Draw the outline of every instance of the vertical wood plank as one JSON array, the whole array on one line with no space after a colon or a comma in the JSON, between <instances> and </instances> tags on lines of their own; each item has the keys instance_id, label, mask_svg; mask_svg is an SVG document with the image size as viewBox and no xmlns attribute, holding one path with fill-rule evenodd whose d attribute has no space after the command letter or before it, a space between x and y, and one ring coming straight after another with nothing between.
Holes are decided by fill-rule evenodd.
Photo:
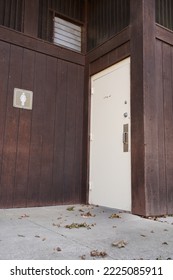
<instances>
[{"instance_id":1,"label":"vertical wood plank","mask_svg":"<svg viewBox=\"0 0 173 280\"><path fill-rule=\"evenodd\" d=\"M144 118L143 120L144 115L143 84L143 36L142 32L143 28L143 24L142 22L143 16L142 1L137 0L133 0L131 3L131 42L130 40L131 48L131 140L132 138L131 145L132 181L132 212L138 214L144 215L146 211L145 199L146 199L145 193L144 170Z\"/></svg>"},{"instance_id":2,"label":"vertical wood plank","mask_svg":"<svg viewBox=\"0 0 173 280\"><path fill-rule=\"evenodd\" d=\"M22 0L17 0L16 8L15 23L15 30L22 32L23 32L23 19L24 5L24 1Z\"/></svg>"},{"instance_id":3,"label":"vertical wood plank","mask_svg":"<svg viewBox=\"0 0 173 280\"><path fill-rule=\"evenodd\" d=\"M16 9L16 0L11 0L10 10L9 21L9 27L15 29L15 23Z\"/></svg>"},{"instance_id":4,"label":"vertical wood plank","mask_svg":"<svg viewBox=\"0 0 173 280\"><path fill-rule=\"evenodd\" d=\"M132 195L133 213L145 215L154 215L159 213L158 184L159 179L158 172L158 140L157 97L155 89L155 0L141 1L143 0L131 0L131 24L132 26L131 33L131 109L132 155Z\"/></svg>"},{"instance_id":5,"label":"vertical wood plank","mask_svg":"<svg viewBox=\"0 0 173 280\"><path fill-rule=\"evenodd\" d=\"M5 3L4 18L4 25L8 27L9 27L10 21L10 10L11 2L10 4L11 1L10 0L6 0Z\"/></svg>"},{"instance_id":6,"label":"vertical wood plank","mask_svg":"<svg viewBox=\"0 0 173 280\"><path fill-rule=\"evenodd\" d=\"M57 80L56 103L55 125L54 148L54 152L53 175L53 186L55 199L55 203L63 203L64 199L64 191L63 193L64 185L64 158L65 142L66 120L66 115L67 93L67 77L68 63L60 60L58 60L57 63Z\"/></svg>"},{"instance_id":7,"label":"vertical wood plank","mask_svg":"<svg viewBox=\"0 0 173 280\"><path fill-rule=\"evenodd\" d=\"M157 105L158 99L155 88L155 81L156 77L155 72L156 67L155 66L155 0L149 0L148 2L144 1L144 19L143 17L144 24L144 28L143 50L144 57L143 59L144 65L144 113L145 147L145 173L146 195L146 215L158 215L161 211L159 203L158 186L159 186L158 159L158 121L157 114L159 113L157 110L158 106Z\"/></svg>"},{"instance_id":8,"label":"vertical wood plank","mask_svg":"<svg viewBox=\"0 0 173 280\"><path fill-rule=\"evenodd\" d=\"M173 208L172 204L173 196L173 140L172 142L173 136L173 98L172 94L173 84L172 79L173 69L172 65L173 59L172 54L173 56L173 51L172 51L170 46L166 44L163 44L163 79L164 77L163 83L164 103L165 131L165 141L166 163L166 169L167 191L167 202L168 214L172 214Z\"/></svg>"},{"instance_id":9,"label":"vertical wood plank","mask_svg":"<svg viewBox=\"0 0 173 280\"><path fill-rule=\"evenodd\" d=\"M0 24L3 25L4 23L5 8L5 0L4 1L0 1L0 12L1 10L0 17Z\"/></svg>"},{"instance_id":10,"label":"vertical wood plank","mask_svg":"<svg viewBox=\"0 0 173 280\"><path fill-rule=\"evenodd\" d=\"M75 198L74 198L76 203L80 203L81 201L85 201L86 193L86 182L82 188L82 168L86 168L86 166L83 166L83 115L84 95L84 86L83 88L84 82L84 71L83 67L79 66L77 67L77 71L76 78L77 76L76 91L77 95L76 106L75 111L76 109L76 120L75 141L75 156L74 160L75 170L74 176L75 178L74 182L75 194Z\"/></svg>"},{"instance_id":11,"label":"vertical wood plank","mask_svg":"<svg viewBox=\"0 0 173 280\"><path fill-rule=\"evenodd\" d=\"M48 9L52 7L50 5L48 8L48 1L46 0L40 0L39 3L39 18L38 33L38 37L42 39L47 40L48 38L48 29L47 31L48 23Z\"/></svg>"},{"instance_id":12,"label":"vertical wood plank","mask_svg":"<svg viewBox=\"0 0 173 280\"><path fill-rule=\"evenodd\" d=\"M4 190L3 191L4 186L2 184L2 172L3 154L4 141L5 129L6 118L7 102L8 82L9 67L10 51L10 45L6 43L2 42L0 42L0 90L0 207L1 207L5 206L3 201L3 197L2 197Z\"/></svg>"},{"instance_id":13,"label":"vertical wood plank","mask_svg":"<svg viewBox=\"0 0 173 280\"><path fill-rule=\"evenodd\" d=\"M53 162L54 140L55 118L55 107L56 85L56 58L47 57L46 71L45 90L44 97L43 95L44 101L44 105L42 121L43 125L43 130L42 137L43 135L42 156L41 168L40 189L40 195L39 197L40 201L40 205L51 205L54 199L54 195L52 187L53 175Z\"/></svg>"},{"instance_id":14,"label":"vertical wood plank","mask_svg":"<svg viewBox=\"0 0 173 280\"><path fill-rule=\"evenodd\" d=\"M74 172L75 164L74 160L75 146L75 137L76 121L75 117L76 105L76 66L73 64L69 63L68 65L67 96L66 117L66 125L65 140L64 171L64 200L69 203L73 201L75 197L74 188Z\"/></svg>"},{"instance_id":15,"label":"vertical wood plank","mask_svg":"<svg viewBox=\"0 0 173 280\"><path fill-rule=\"evenodd\" d=\"M14 193L14 197L13 206L18 207L26 207L27 203L27 194L28 174L29 156L30 148L31 126L32 111L20 109L19 118L18 142L17 144L16 175ZM35 56L34 52L30 51L26 49L24 52L23 56L22 77L21 88L33 91L34 75L34 68Z\"/></svg>"},{"instance_id":16,"label":"vertical wood plank","mask_svg":"<svg viewBox=\"0 0 173 280\"><path fill-rule=\"evenodd\" d=\"M29 0L25 1L24 19L24 33L25 33L32 36L37 37L38 33L38 25L39 7L39 0ZM32 14L32 18L31 16Z\"/></svg>"},{"instance_id":17,"label":"vertical wood plank","mask_svg":"<svg viewBox=\"0 0 173 280\"><path fill-rule=\"evenodd\" d=\"M9 75L9 79L7 99L7 103L6 120L4 136L4 146L2 166L1 185L2 191L1 189L2 203L3 207L12 207L13 205L14 186L16 173L16 163L17 145L18 137L19 115L19 110L12 107L13 101L13 93L15 87L20 87L21 85L22 68L23 50L21 47L11 46L10 66Z\"/></svg>"},{"instance_id":18,"label":"vertical wood plank","mask_svg":"<svg viewBox=\"0 0 173 280\"><path fill-rule=\"evenodd\" d=\"M36 53L35 63L34 82L34 95L33 106L32 117L31 138L30 153L29 168L28 183L27 202L27 206L36 206L40 205L40 201L39 197L40 193L41 168L42 155L43 139L43 126L44 102L45 87L46 75L46 56L40 53Z\"/></svg>"},{"instance_id":19,"label":"vertical wood plank","mask_svg":"<svg viewBox=\"0 0 173 280\"><path fill-rule=\"evenodd\" d=\"M83 139L82 144L83 148L82 155L82 177L81 196L81 202L84 203L88 203L89 199L89 167L90 161L89 163L90 155L89 136L90 126L89 128L91 114L90 113L91 107L90 90L90 80L89 65L88 58L86 55L86 64L84 70L84 80L83 85L84 93L83 112Z\"/></svg>"},{"instance_id":20,"label":"vertical wood plank","mask_svg":"<svg viewBox=\"0 0 173 280\"><path fill-rule=\"evenodd\" d=\"M162 42L158 41L156 41L156 58L157 56L156 63L156 92L158 100L157 105L158 106L157 110L158 114L157 114L159 130L158 128L158 164L159 180L158 193L159 205L161 213L166 214L167 212L167 190L166 175L166 171L165 150L165 142L164 121L164 102L163 81L163 53Z\"/></svg>"}]
</instances>

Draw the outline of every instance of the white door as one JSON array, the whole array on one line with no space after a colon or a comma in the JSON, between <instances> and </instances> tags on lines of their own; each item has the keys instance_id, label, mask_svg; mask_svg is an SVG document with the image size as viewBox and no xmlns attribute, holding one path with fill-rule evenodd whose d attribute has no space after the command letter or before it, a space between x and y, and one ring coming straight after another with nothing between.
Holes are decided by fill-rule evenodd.
<instances>
[{"instance_id":1,"label":"white door","mask_svg":"<svg viewBox=\"0 0 173 280\"><path fill-rule=\"evenodd\" d=\"M91 112L90 135L90 148L89 195L89 203L109 207L130 211L131 211L131 163L130 140L130 57L91 77Z\"/></svg>"}]
</instances>

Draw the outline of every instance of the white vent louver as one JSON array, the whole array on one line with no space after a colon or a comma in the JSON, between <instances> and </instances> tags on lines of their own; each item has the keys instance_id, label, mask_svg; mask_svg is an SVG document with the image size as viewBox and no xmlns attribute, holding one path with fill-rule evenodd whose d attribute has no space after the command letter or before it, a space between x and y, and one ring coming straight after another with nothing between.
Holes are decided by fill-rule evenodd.
<instances>
[{"instance_id":1,"label":"white vent louver","mask_svg":"<svg viewBox=\"0 0 173 280\"><path fill-rule=\"evenodd\" d=\"M79 26L77 25L62 19L57 17L55 17L54 20L54 43L59 45L64 46L71 49L81 52L81 26Z\"/></svg>"}]
</instances>

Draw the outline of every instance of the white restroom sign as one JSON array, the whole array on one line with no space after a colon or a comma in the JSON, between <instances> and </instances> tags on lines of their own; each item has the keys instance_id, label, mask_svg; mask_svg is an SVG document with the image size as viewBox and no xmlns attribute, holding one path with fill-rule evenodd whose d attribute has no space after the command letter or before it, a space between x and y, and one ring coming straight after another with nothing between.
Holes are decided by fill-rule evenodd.
<instances>
[{"instance_id":1,"label":"white restroom sign","mask_svg":"<svg viewBox=\"0 0 173 280\"><path fill-rule=\"evenodd\" d=\"M33 93L32 91L16 88L14 90L13 102L13 106L17 108L28 109L28 110L32 110L33 100Z\"/></svg>"}]
</instances>

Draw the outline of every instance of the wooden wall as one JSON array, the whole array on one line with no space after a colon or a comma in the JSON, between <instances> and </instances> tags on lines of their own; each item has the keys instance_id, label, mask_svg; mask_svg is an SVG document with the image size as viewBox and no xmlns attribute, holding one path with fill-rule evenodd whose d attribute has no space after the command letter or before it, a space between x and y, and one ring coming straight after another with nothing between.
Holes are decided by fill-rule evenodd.
<instances>
[{"instance_id":1,"label":"wooden wall","mask_svg":"<svg viewBox=\"0 0 173 280\"><path fill-rule=\"evenodd\" d=\"M132 193L133 213L143 215L173 214L173 143L173 80L173 33L155 24L155 17L161 25L162 10L160 7L155 16L155 0L140 0L122 1L108 0L113 5L123 2L126 9L118 16L122 16L115 28L111 29L108 14L112 16L112 11L103 9L104 5L107 1L100 0L101 10L96 17L89 5L89 10L93 16L89 24L90 36L88 46L89 51L85 56L35 38L38 31L42 39L48 24L42 25L47 15L47 0L27 1L24 11L23 31L29 36L8 29L0 26L0 191L0 207L21 207L86 202L88 193L89 140L88 142L90 110L89 77L131 55L131 98L132 172ZM28 89L34 92L33 110L29 111L13 108L12 104L14 87ZM77 9L81 10L76 16L71 4L69 11L65 1L50 1L50 10L62 8L62 11L70 12L68 16L75 16L77 21L87 20L87 13L84 20L82 12L83 6ZM129 17L129 1L131 5L131 22L123 20L125 11ZM33 20L34 24L30 25L30 15L34 8L37 7L37 12L33 13ZM46 9L40 12L43 17L39 18L38 10L39 6ZM76 6L87 1L73 0ZM92 38L92 26L95 27L94 44ZM1 17L1 24L5 25L6 20ZM88 1L90 5L95 5L96 1ZM159 0L156 4L161 5L164 0ZM170 1L163 2L169 4L163 7L169 7ZM8 0L3 8L8 8ZM44 7L38 5L44 3ZM10 27L15 29L16 25ZM94 6L96 11L98 6ZM120 11L123 6L119 6Z\"/></svg>"},{"instance_id":2,"label":"wooden wall","mask_svg":"<svg viewBox=\"0 0 173 280\"><path fill-rule=\"evenodd\" d=\"M92 51L88 53L87 58L87 60L89 64L89 74L92 75L99 72L125 58L129 56L130 56L130 30L127 26L127 28L114 37L99 46Z\"/></svg>"},{"instance_id":3,"label":"wooden wall","mask_svg":"<svg viewBox=\"0 0 173 280\"><path fill-rule=\"evenodd\" d=\"M173 30L173 4L172 0L155 0L156 10L156 22L161 25L169 29Z\"/></svg>"},{"instance_id":4,"label":"wooden wall","mask_svg":"<svg viewBox=\"0 0 173 280\"><path fill-rule=\"evenodd\" d=\"M83 132L84 76L84 64L85 60L83 56L79 54L74 55L72 51L59 49L52 45L44 43L1 27L0 30L0 145L0 208L34 206L85 202L86 192L82 191L82 178L83 158L82 154ZM13 108L13 92L15 87L31 90L33 91L33 111Z\"/></svg>"},{"instance_id":5,"label":"wooden wall","mask_svg":"<svg viewBox=\"0 0 173 280\"><path fill-rule=\"evenodd\" d=\"M131 141L132 145L132 196L133 213L148 216L160 215L173 213L173 206L172 202L173 194L173 174L173 147L172 143L173 131L173 99L172 88L173 84L172 77L172 61L173 33L162 27L155 24L155 1L151 0L145 1L133 0L133 4L135 5L136 11L131 6L131 77L131 115L132 129L131 133L132 137Z\"/></svg>"},{"instance_id":6,"label":"wooden wall","mask_svg":"<svg viewBox=\"0 0 173 280\"><path fill-rule=\"evenodd\" d=\"M24 1L22 0L1 0L0 3L0 25L3 25L10 28L20 31L22 31L23 27L23 17L24 5Z\"/></svg>"},{"instance_id":7,"label":"wooden wall","mask_svg":"<svg viewBox=\"0 0 173 280\"><path fill-rule=\"evenodd\" d=\"M171 214L173 213L173 154L173 95L173 34L169 31L157 26L156 33L156 91L158 98L158 114L157 116L159 121L158 136L159 144L158 148L159 152L159 189L161 190L160 197L161 204L165 206L166 213Z\"/></svg>"},{"instance_id":8,"label":"wooden wall","mask_svg":"<svg viewBox=\"0 0 173 280\"><path fill-rule=\"evenodd\" d=\"M102 0L88 0L88 13L89 17L88 24L88 39L87 41L88 51L91 50L107 40L128 26L130 22L130 1L128 0L106 0L108 1Z\"/></svg>"}]
</instances>

